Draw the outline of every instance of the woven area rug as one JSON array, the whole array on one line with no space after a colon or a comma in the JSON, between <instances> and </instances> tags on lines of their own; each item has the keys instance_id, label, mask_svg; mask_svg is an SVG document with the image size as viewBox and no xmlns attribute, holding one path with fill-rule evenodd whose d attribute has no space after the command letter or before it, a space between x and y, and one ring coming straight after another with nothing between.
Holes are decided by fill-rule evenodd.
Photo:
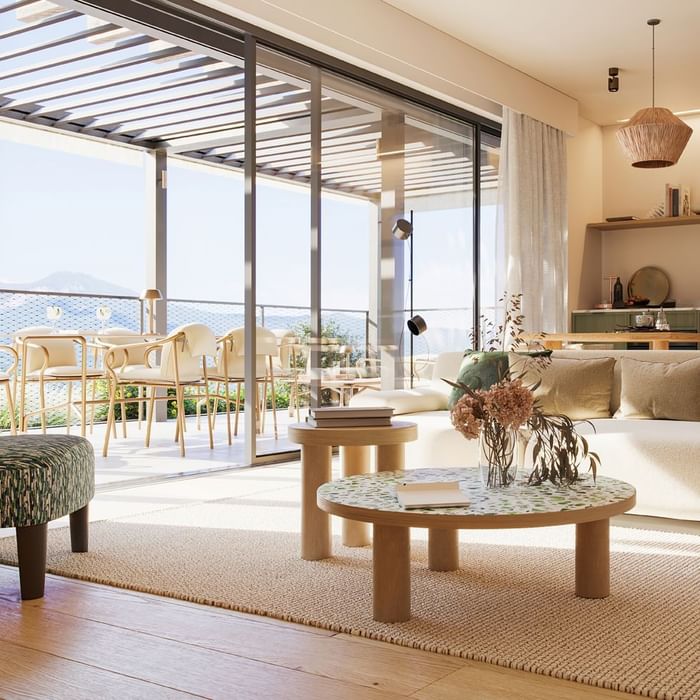
<instances>
[{"instance_id":1,"label":"woven area rug","mask_svg":"<svg viewBox=\"0 0 700 700\"><path fill-rule=\"evenodd\" d=\"M49 532L49 568L56 574L288 620L417 648L478 660L656 698L700 698L700 536L626 528L612 528L612 595L606 600L585 600L574 597L573 527L512 531L463 532L461 551L462 571L442 573L428 572L425 540L412 541L412 620L398 624L376 623L371 617L371 549L347 549L335 541L335 558L317 562L300 561L298 531L283 531L243 517L236 499L224 499L91 524L91 553L71 555L66 527ZM15 538L0 539L0 561L15 564ZM287 503L284 508L295 514L298 504Z\"/></svg>"}]
</instances>

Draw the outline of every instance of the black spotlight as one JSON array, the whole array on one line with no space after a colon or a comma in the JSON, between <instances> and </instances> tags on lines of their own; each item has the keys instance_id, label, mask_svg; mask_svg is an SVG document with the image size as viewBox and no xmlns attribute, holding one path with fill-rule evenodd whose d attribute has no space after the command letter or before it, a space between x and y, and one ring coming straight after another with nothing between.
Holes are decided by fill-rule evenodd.
<instances>
[{"instance_id":1,"label":"black spotlight","mask_svg":"<svg viewBox=\"0 0 700 700\"><path fill-rule=\"evenodd\" d=\"M411 221L401 218L395 222L395 223L392 229L393 236L399 240L407 240L413 234L413 225Z\"/></svg>"},{"instance_id":2,"label":"black spotlight","mask_svg":"<svg viewBox=\"0 0 700 700\"><path fill-rule=\"evenodd\" d=\"M427 324L423 317L419 315L415 315L407 321L407 327L411 334L417 336L423 334L427 329Z\"/></svg>"},{"instance_id":3,"label":"black spotlight","mask_svg":"<svg viewBox=\"0 0 700 700\"><path fill-rule=\"evenodd\" d=\"M608 88L608 92L617 92L619 89L619 80L618 76L619 72L619 67L609 67Z\"/></svg>"}]
</instances>

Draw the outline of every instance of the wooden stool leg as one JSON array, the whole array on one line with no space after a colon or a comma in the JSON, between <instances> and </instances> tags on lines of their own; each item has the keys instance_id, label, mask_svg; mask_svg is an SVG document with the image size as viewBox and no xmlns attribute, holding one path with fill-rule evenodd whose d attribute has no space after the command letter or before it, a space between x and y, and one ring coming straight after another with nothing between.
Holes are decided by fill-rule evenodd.
<instances>
[{"instance_id":1,"label":"wooden stool leg","mask_svg":"<svg viewBox=\"0 0 700 700\"><path fill-rule=\"evenodd\" d=\"M36 525L16 528L21 597L24 601L43 597L45 580L47 547L47 523Z\"/></svg>"},{"instance_id":2,"label":"wooden stool leg","mask_svg":"<svg viewBox=\"0 0 700 700\"><path fill-rule=\"evenodd\" d=\"M373 619L382 622L402 622L410 619L410 549L409 528L374 524L373 563Z\"/></svg>"},{"instance_id":3,"label":"wooden stool leg","mask_svg":"<svg viewBox=\"0 0 700 700\"><path fill-rule=\"evenodd\" d=\"M392 471L404 469L405 461L405 452L403 443L389 445L381 445L377 446L377 454L376 467L377 471Z\"/></svg>"},{"instance_id":4,"label":"wooden stool leg","mask_svg":"<svg viewBox=\"0 0 700 700\"><path fill-rule=\"evenodd\" d=\"M576 524L575 596L586 598L604 598L608 596L610 591L609 578L609 518L597 521Z\"/></svg>"},{"instance_id":5,"label":"wooden stool leg","mask_svg":"<svg viewBox=\"0 0 700 700\"><path fill-rule=\"evenodd\" d=\"M429 569L433 571L452 571L459 570L458 530L452 529L436 529L430 528L429 533Z\"/></svg>"},{"instance_id":6,"label":"wooden stool leg","mask_svg":"<svg viewBox=\"0 0 700 700\"><path fill-rule=\"evenodd\" d=\"M370 472L370 449L366 446L341 446L340 449L343 477ZM361 547L371 544L370 524L342 518L342 541L345 546L354 547Z\"/></svg>"},{"instance_id":7,"label":"wooden stool leg","mask_svg":"<svg viewBox=\"0 0 700 700\"><path fill-rule=\"evenodd\" d=\"M326 558L331 556L331 539L330 516L317 507L317 488L331 479L331 446L321 446L303 445L301 450L302 460L302 521L301 525L302 547L301 557L305 560L317 560Z\"/></svg>"},{"instance_id":8,"label":"wooden stool leg","mask_svg":"<svg viewBox=\"0 0 700 700\"><path fill-rule=\"evenodd\" d=\"M89 506L87 505L82 508L69 515L70 527L71 548L72 552L88 552L88 534L89 530L88 521L88 512Z\"/></svg>"}]
</instances>

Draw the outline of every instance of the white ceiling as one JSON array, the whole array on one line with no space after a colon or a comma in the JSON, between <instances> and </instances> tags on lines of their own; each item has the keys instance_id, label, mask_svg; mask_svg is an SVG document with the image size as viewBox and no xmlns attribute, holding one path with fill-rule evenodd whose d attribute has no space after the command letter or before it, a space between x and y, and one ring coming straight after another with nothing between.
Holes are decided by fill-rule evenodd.
<instances>
[{"instance_id":1,"label":"white ceiling","mask_svg":"<svg viewBox=\"0 0 700 700\"><path fill-rule=\"evenodd\" d=\"M630 116L640 108L651 104L651 30L646 23L647 18L657 17L663 20L656 30L656 104L675 111L700 110L700 36L700 0L508 0L383 0L391 5L514 67L578 100L582 115L600 124L610 124ZM620 90L616 94L607 92L607 76L610 65L620 67Z\"/></svg>"}]
</instances>

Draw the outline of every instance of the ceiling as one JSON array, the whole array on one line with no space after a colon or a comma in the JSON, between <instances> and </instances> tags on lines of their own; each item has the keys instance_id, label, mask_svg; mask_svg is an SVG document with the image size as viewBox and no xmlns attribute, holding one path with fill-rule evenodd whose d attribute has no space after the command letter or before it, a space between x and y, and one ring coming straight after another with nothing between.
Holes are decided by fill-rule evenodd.
<instances>
[{"instance_id":1,"label":"ceiling","mask_svg":"<svg viewBox=\"0 0 700 700\"><path fill-rule=\"evenodd\" d=\"M495 3L478 0L383 0L389 4L516 68L578 100L581 114L599 124L610 124L629 117L640 108L651 104L651 30L646 24L647 18L658 17L663 21L656 31L656 103L673 111L700 110L700 81L696 78L700 62L700 43L697 32L700 25L700 2L696 0L546 0L499 0ZM609 66L620 67L620 90L616 94L607 92L607 75Z\"/></svg>"}]
</instances>

